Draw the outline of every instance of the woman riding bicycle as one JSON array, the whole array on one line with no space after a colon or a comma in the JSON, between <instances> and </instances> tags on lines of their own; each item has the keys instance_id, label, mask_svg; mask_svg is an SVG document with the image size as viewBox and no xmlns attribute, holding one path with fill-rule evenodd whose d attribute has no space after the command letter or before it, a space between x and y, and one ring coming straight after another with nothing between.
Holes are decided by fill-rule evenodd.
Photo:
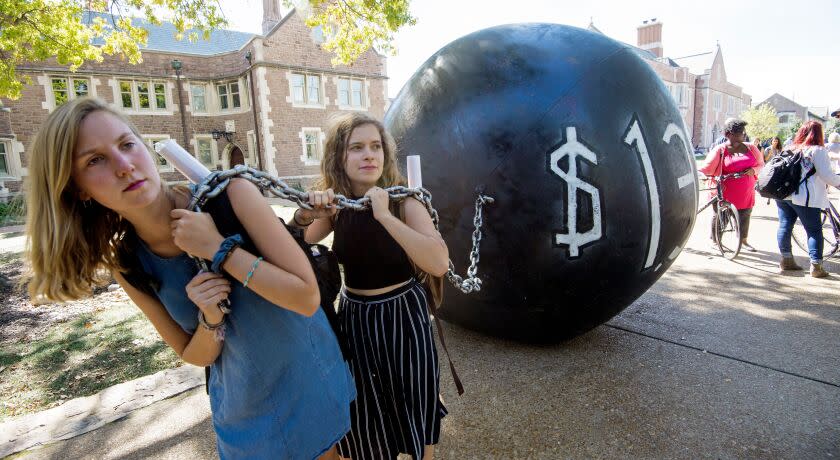
<instances>
[{"instance_id":1,"label":"woman riding bicycle","mask_svg":"<svg viewBox=\"0 0 840 460\"><path fill-rule=\"evenodd\" d=\"M752 252L756 251L747 241L751 212L755 202L754 184L758 173L764 165L763 155L756 146L745 142L747 122L739 119L729 118L724 125L724 134L727 140L710 151L699 171L708 176L719 176L732 173L745 172L745 176L724 180L723 198L734 206L738 211L742 246ZM712 224L712 239L714 244L715 240L714 218ZM714 196L717 192L713 189L710 195ZM714 210L717 214L717 205L713 204Z\"/></svg>"}]
</instances>

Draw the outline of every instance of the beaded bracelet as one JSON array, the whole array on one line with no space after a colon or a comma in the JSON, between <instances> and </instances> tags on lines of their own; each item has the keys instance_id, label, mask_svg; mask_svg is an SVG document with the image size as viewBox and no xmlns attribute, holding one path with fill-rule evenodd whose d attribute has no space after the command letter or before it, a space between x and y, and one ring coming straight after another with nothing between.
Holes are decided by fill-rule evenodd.
<instances>
[{"instance_id":1,"label":"beaded bracelet","mask_svg":"<svg viewBox=\"0 0 840 460\"><path fill-rule=\"evenodd\" d=\"M243 287L247 287L248 283L257 267L259 264L263 259L263 257L258 257L253 263L250 270L247 274L245 279L243 283Z\"/></svg>"},{"instance_id":2,"label":"beaded bracelet","mask_svg":"<svg viewBox=\"0 0 840 460\"><path fill-rule=\"evenodd\" d=\"M222 266L235 249L243 244L243 238L238 234L234 234L224 239L212 260L211 271L215 273L220 273Z\"/></svg>"},{"instance_id":3,"label":"beaded bracelet","mask_svg":"<svg viewBox=\"0 0 840 460\"><path fill-rule=\"evenodd\" d=\"M208 324L204 315L200 309L198 312L198 321L201 326L207 330L214 333L214 340L218 342L224 341L225 333L226 316L223 316L219 322L215 324Z\"/></svg>"}]
</instances>

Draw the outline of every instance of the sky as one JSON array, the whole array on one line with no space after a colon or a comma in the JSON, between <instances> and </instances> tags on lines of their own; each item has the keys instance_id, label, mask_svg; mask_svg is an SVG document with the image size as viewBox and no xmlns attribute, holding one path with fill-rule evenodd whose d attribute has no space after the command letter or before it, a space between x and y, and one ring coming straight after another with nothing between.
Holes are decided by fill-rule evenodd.
<instances>
[{"instance_id":1,"label":"sky","mask_svg":"<svg viewBox=\"0 0 840 460\"><path fill-rule=\"evenodd\" d=\"M662 40L665 57L679 57L712 51L720 44L728 81L742 87L757 104L776 92L806 106L828 106L830 112L840 107L840 0L811 0L802 4L788 0L737 1L620 0L521 0L503 2L494 0L412 0L411 9L418 23L400 31L396 37L397 56L388 56L389 96L394 97L419 66L439 49L455 39L484 28L510 23L543 22L562 24L585 28L592 21L598 29L613 39L636 45L636 30L643 20L655 18L663 24ZM222 7L232 29L260 33L262 18L262 0L222 0Z\"/></svg>"}]
</instances>

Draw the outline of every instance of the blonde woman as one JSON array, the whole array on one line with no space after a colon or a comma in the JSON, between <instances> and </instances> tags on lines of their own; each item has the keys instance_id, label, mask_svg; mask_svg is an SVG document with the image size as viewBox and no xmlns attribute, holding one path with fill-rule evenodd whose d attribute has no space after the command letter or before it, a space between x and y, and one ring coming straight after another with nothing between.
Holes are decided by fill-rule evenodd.
<instances>
[{"instance_id":1,"label":"blonde woman","mask_svg":"<svg viewBox=\"0 0 840 460\"><path fill-rule=\"evenodd\" d=\"M226 192L232 219L239 219L247 234L221 236L209 215L185 210L189 195L163 185L154 160L134 125L102 101L84 97L67 103L53 111L39 131L30 152L28 192L28 254L33 272L29 287L31 297L58 300L76 299L88 295L93 285L113 276L156 328L161 337L186 363L211 367L209 395L220 458L315 458L335 455L335 445L350 428L349 406L355 392L349 371L319 302L318 284L304 253L275 216L257 188L245 180L233 180ZM214 272L198 272L189 254L213 261ZM219 300L229 299L233 309L227 315L219 308Z\"/></svg>"},{"instance_id":2,"label":"blonde woman","mask_svg":"<svg viewBox=\"0 0 840 460\"><path fill-rule=\"evenodd\" d=\"M321 180L308 198L315 210L298 210L293 219L296 225L306 227L305 236L307 241L316 243L334 231L334 249L344 269L344 285L338 314L351 356L351 365L359 395L351 409L352 429L339 445L340 455L357 460L394 458L401 452L417 458L433 458L433 446L439 440L441 419L448 413L439 398L438 355L432 335L425 290L415 279L412 264L433 275L440 276L448 270L448 251L424 206L418 200L408 199L403 203L404 221L392 213L386 188L406 182L397 169L395 143L379 121L359 113L348 113L334 120L328 131ZM372 209L365 211L342 210L336 214L335 193L355 198L370 197Z\"/></svg>"}]
</instances>

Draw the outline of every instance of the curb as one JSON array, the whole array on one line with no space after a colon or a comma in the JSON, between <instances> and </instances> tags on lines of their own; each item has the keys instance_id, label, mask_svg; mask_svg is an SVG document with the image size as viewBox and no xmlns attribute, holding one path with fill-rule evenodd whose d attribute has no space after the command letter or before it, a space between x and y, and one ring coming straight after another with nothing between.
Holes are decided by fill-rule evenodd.
<instances>
[{"instance_id":1,"label":"curb","mask_svg":"<svg viewBox=\"0 0 840 460\"><path fill-rule=\"evenodd\" d=\"M192 365L185 365L180 367L163 371L110 387L94 395L74 399L54 408L10 420L0 425L0 458L34 447L72 438L88 432L129 415L133 411L147 406L158 401L172 397L198 386L204 385L205 378L203 369Z\"/></svg>"}]
</instances>

